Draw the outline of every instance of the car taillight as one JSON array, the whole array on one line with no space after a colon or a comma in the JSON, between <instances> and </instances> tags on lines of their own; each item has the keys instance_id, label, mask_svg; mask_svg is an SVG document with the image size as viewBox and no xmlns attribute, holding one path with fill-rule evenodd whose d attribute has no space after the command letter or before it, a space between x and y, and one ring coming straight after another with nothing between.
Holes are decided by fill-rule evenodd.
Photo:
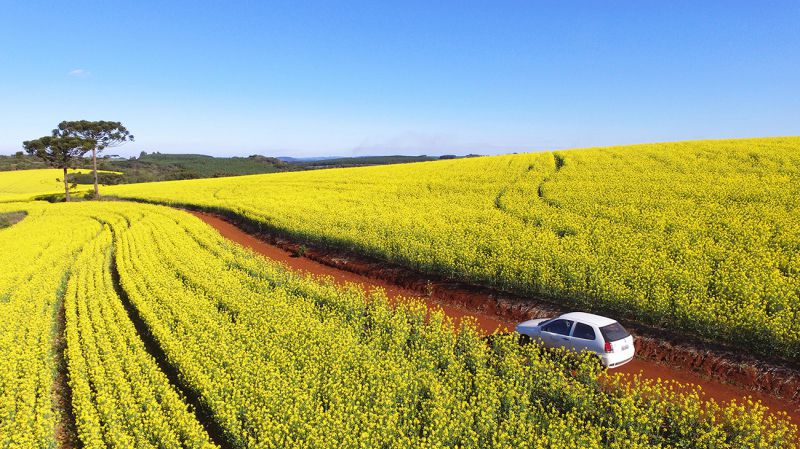
<instances>
[{"instance_id":1,"label":"car taillight","mask_svg":"<svg viewBox=\"0 0 800 449\"><path fill-rule=\"evenodd\" d=\"M610 353L614 351L610 342L606 341L605 344L604 349L606 353Z\"/></svg>"}]
</instances>

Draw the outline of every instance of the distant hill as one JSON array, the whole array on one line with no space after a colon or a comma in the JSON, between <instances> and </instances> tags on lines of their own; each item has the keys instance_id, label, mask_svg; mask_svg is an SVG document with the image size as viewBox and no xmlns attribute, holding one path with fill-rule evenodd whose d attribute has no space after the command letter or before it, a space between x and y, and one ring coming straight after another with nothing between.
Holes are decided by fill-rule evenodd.
<instances>
[{"instance_id":1,"label":"distant hill","mask_svg":"<svg viewBox=\"0 0 800 449\"><path fill-rule=\"evenodd\" d=\"M397 155L387 155L365 156L343 157L334 156L298 158L292 157L278 157L277 159L306 169L311 168L323 168L384 165L403 163L420 162L437 160L477 157L481 156L477 154L469 154L465 156L449 155L434 156L422 155L417 156Z\"/></svg>"},{"instance_id":2,"label":"distant hill","mask_svg":"<svg viewBox=\"0 0 800 449\"><path fill-rule=\"evenodd\" d=\"M324 157L318 158L296 159L292 161L286 161L294 165L302 167L305 169L344 167L384 165L403 163L420 162L438 160L438 157L422 155L418 156L388 155L390 156L371 156L349 157Z\"/></svg>"},{"instance_id":3,"label":"distant hill","mask_svg":"<svg viewBox=\"0 0 800 449\"><path fill-rule=\"evenodd\" d=\"M121 174L101 174L100 178L101 184L117 184L217 177L269 173L299 169L275 158L254 155L249 157L215 157L197 154L166 154L154 153L148 154L143 152L140 156L127 159L104 157L98 160L98 169L123 173ZM13 156L0 156L0 171L48 168L40 161L27 155L15 155ZM71 175L71 181L79 183L92 183L91 174L84 174ZM80 164L80 168L91 168L91 162L87 160Z\"/></svg>"},{"instance_id":4,"label":"distant hill","mask_svg":"<svg viewBox=\"0 0 800 449\"><path fill-rule=\"evenodd\" d=\"M304 162L310 162L324 160L336 159L341 157L335 156L311 157L305 157L299 158L284 156L276 158L285 162L297 163Z\"/></svg>"},{"instance_id":5,"label":"distant hill","mask_svg":"<svg viewBox=\"0 0 800 449\"><path fill-rule=\"evenodd\" d=\"M208 178L318 169L327 168L369 166L428 161L453 158L457 156L404 156L400 155L349 157L316 157L304 158L282 157L278 158L256 155L245 157L217 157L199 154L167 154L142 152L139 157L133 157L126 159L107 156L98 160L98 169L116 173L100 173L100 184L109 185L187 179ZM8 156L0 156L0 171L37 169L48 168L39 160L23 154ZM90 173L71 174L70 181L81 184L91 184L93 180ZM87 159L78 167L83 168L91 168L91 162Z\"/></svg>"},{"instance_id":6,"label":"distant hill","mask_svg":"<svg viewBox=\"0 0 800 449\"><path fill-rule=\"evenodd\" d=\"M128 176L139 178L153 174L158 175L160 179L149 179L150 180L205 178L254 174L271 173L293 169L286 163L275 158L256 155L245 157L218 157L196 154L171 154L151 153L141 155L137 158L117 161L103 161L114 166L115 170L123 172ZM133 182L139 182L148 181L148 179L141 179Z\"/></svg>"}]
</instances>

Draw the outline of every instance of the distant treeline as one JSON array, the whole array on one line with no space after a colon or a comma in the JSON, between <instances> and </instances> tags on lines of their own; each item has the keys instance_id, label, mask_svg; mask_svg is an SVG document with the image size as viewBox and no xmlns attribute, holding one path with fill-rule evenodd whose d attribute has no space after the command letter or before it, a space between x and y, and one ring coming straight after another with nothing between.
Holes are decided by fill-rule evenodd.
<instances>
[{"instance_id":1,"label":"distant treeline","mask_svg":"<svg viewBox=\"0 0 800 449\"><path fill-rule=\"evenodd\" d=\"M139 156L124 159L107 155L98 159L98 170L121 173L99 173L99 183L105 185L232 176L328 168L349 167L417 162L458 158L454 155L432 156L404 156L398 155L353 157L313 160L297 160L285 161L277 158L258 155L253 155L246 157L217 157L195 154L167 154L142 152ZM10 156L0 156L0 171L48 168L41 160L19 152ZM92 174L74 174L69 176L72 182L82 184L92 184ZM91 160L87 159L78 164L77 168L91 168Z\"/></svg>"}]
</instances>

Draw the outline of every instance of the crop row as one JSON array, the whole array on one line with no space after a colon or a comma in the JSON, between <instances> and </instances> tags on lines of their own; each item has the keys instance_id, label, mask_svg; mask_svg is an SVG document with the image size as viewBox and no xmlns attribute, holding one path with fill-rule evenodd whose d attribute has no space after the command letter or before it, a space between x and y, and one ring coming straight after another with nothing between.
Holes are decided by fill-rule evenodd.
<instances>
[{"instance_id":1,"label":"crop row","mask_svg":"<svg viewBox=\"0 0 800 449\"><path fill-rule=\"evenodd\" d=\"M800 137L691 142L525 154L388 166L116 186L108 193L154 202L188 205L231 212L271 230L289 234L298 239L327 244L392 261L420 270L533 296L544 296L571 308L611 313L617 317L662 326L767 354L800 360L800 227Z\"/></svg>"},{"instance_id":2,"label":"crop row","mask_svg":"<svg viewBox=\"0 0 800 449\"><path fill-rule=\"evenodd\" d=\"M109 225L104 225L102 232L84 246L72 268L65 297L67 356L73 407L79 438L86 449L113 447L150 448L208 448L215 447L203 429L151 355L146 352L144 345L114 289L110 267L113 244ZM115 214L103 213L103 220L114 220ZM124 226L125 222L117 217L117 226Z\"/></svg>"},{"instance_id":3,"label":"crop row","mask_svg":"<svg viewBox=\"0 0 800 449\"><path fill-rule=\"evenodd\" d=\"M204 431L178 393L145 349L115 291L109 267L112 255L112 236L109 221L117 221L117 226L125 226L125 216L108 207L81 204L69 206L28 203L0 204L0 211L26 211L28 216L20 222L0 231L0 356L0 448L52 448L59 444L69 444L70 420L74 419L81 447L89 448L122 447L148 448L213 447ZM58 347L54 344L64 337L66 341L65 353L69 390L56 386Z\"/></svg>"},{"instance_id":4,"label":"crop row","mask_svg":"<svg viewBox=\"0 0 800 449\"><path fill-rule=\"evenodd\" d=\"M52 398L57 368L56 356L54 350L54 338L57 328L57 315L60 307L68 270L80 248L99 231L100 225L90 218L49 209L33 208L22 222L0 231L0 330L0 448L52 448L55 444L54 428L67 411L58 409ZM20 211L20 205L5 205L0 211Z\"/></svg>"},{"instance_id":5,"label":"crop row","mask_svg":"<svg viewBox=\"0 0 800 449\"><path fill-rule=\"evenodd\" d=\"M118 237L116 259L122 285L163 350L191 388L199 393L234 447L607 447L777 447L793 444L794 427L766 415L763 406L751 403L725 406L701 400L700 392L642 380L631 384L613 376L603 381L591 359L547 352L536 345L519 346L513 336L497 336L489 346L471 325L457 328L440 312L428 312L422 304L410 302L391 308L382 292L367 297L359 289L342 289L318 280L298 276L228 242L195 218L181 212L152 207Z\"/></svg>"},{"instance_id":6,"label":"crop row","mask_svg":"<svg viewBox=\"0 0 800 449\"><path fill-rule=\"evenodd\" d=\"M322 279L299 276L228 241L191 215L158 206L104 202L63 205L17 204L0 206L29 212L25 220L0 231L0 244L12 252L0 252L0 312L9 320L0 320L0 447L53 448L55 428L66 417L54 411L51 395L56 368L53 348L56 314L63 300L66 313L66 352L73 413L83 447L213 447L179 392L148 353L117 292L122 290L185 387L194 392L220 428L225 445L240 448L299 447L642 447L791 447L796 444L796 428L756 403L722 405L703 400L700 391L667 383L624 380L615 376L602 376L591 358L542 350L537 344L519 346L514 336L497 336L488 344L469 322L457 328L445 315L412 301L390 307L384 294L339 287Z\"/></svg>"}]
</instances>

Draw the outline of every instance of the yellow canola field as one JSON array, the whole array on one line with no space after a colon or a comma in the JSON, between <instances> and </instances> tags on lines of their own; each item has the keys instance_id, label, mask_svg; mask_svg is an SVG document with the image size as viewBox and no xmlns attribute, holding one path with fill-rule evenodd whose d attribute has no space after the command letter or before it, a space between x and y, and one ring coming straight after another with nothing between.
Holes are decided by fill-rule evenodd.
<instances>
[{"instance_id":1,"label":"yellow canola field","mask_svg":"<svg viewBox=\"0 0 800 449\"><path fill-rule=\"evenodd\" d=\"M26 170L4 171L0 172L0 202L19 201L24 201L29 200L36 196L50 194L64 193L63 172L61 169L34 169L32 170ZM77 190L71 192L87 191L91 185L78 184ZM72 169L67 173L91 173L91 170L85 169Z\"/></svg>"},{"instance_id":2,"label":"yellow canola field","mask_svg":"<svg viewBox=\"0 0 800 449\"><path fill-rule=\"evenodd\" d=\"M423 304L408 301L392 309L383 293L343 288L319 279L298 275L228 241L192 215L159 206L106 202L66 204L2 203L0 211L25 210L29 216L0 232L0 247L14 249L13 256L0 252L0 309L0 327L0 447L53 447L54 424L61 419L52 413L51 395L56 311L65 300L68 373L79 436L85 447L210 447L207 436L143 346L128 315L136 313L185 387L199 395L213 422L223 430L224 446L237 448L330 447L524 447L541 448L794 447L797 428L768 414L762 405L747 402L723 406L701 400L701 391L648 381L624 381L614 376L601 380L596 362L587 357L543 350L536 344L520 346L512 335L496 337L489 345L469 323L457 329L439 310L429 315Z\"/></svg>"},{"instance_id":3,"label":"yellow canola field","mask_svg":"<svg viewBox=\"0 0 800 449\"><path fill-rule=\"evenodd\" d=\"M71 226L63 226L64 215L55 210L34 205L9 203L0 205L0 212L27 210L28 216L18 223L0 231L0 447L27 448L54 448L54 427L61 418L62 411L53 408L51 393L54 382L56 367L53 338L56 330L56 317L61 304L65 280L76 253L101 228L97 222L85 216L70 221Z\"/></svg>"},{"instance_id":4,"label":"yellow canola field","mask_svg":"<svg viewBox=\"0 0 800 449\"><path fill-rule=\"evenodd\" d=\"M295 238L353 250L421 270L536 297L545 297L570 307L668 328L766 354L800 360L800 168L800 137L784 137L653 144L511 155L410 164L116 186L106 189L107 194L169 204L182 204L233 213L270 230L289 234Z\"/></svg>"},{"instance_id":5,"label":"yellow canola field","mask_svg":"<svg viewBox=\"0 0 800 449\"><path fill-rule=\"evenodd\" d=\"M65 294L67 357L73 405L78 423L79 437L85 448L128 447L141 448L148 447L156 441L161 448L215 448L204 430L165 375L147 352L114 287L110 268L113 255L113 242L110 221L116 221L117 226L125 227L125 215L104 211L99 214L103 227L96 237L86 243L79 254L71 271Z\"/></svg>"},{"instance_id":6,"label":"yellow canola field","mask_svg":"<svg viewBox=\"0 0 800 449\"><path fill-rule=\"evenodd\" d=\"M53 448L57 445L56 435L66 435L64 423L70 413L74 416L81 448L125 447L136 448L214 448L208 437L177 391L147 352L113 287L110 269L113 245L110 222L125 223L125 216L111 207L98 207L94 204L2 203L0 212L24 211L28 214L22 221L0 231L0 356L0 448ZM71 389L72 410L61 410L62 402L53 395L57 367L56 344L58 340L66 341L65 357L68 369L68 382ZM58 316L63 316L64 328L58 325Z\"/></svg>"}]
</instances>

